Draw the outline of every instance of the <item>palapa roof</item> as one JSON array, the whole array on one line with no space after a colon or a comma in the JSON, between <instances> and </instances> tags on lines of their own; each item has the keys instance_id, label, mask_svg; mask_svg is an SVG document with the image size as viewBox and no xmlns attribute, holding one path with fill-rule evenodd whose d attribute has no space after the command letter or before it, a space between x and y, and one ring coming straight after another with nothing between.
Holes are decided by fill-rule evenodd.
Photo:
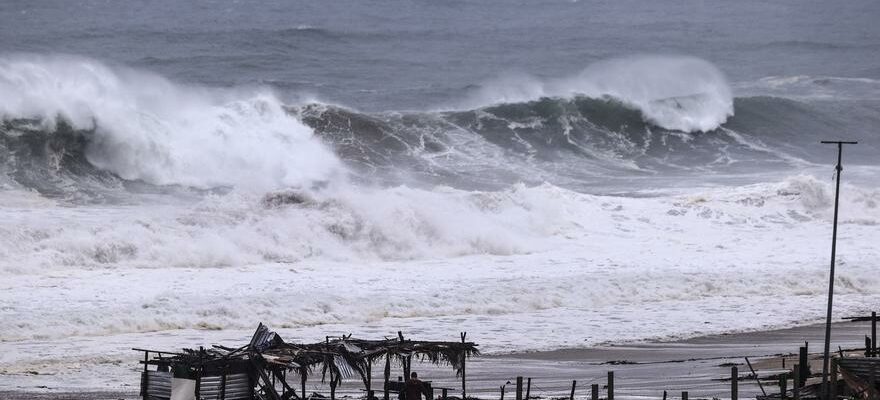
<instances>
[{"instance_id":1,"label":"palapa roof","mask_svg":"<svg viewBox=\"0 0 880 400\"><path fill-rule=\"evenodd\" d=\"M401 364L406 360L412 358L437 364L448 364L460 375L465 358L479 355L478 345L472 342L418 341L405 339L398 332L398 338L377 340L353 339L351 335L340 337L328 337L322 342L306 344L285 342L280 336L261 323L256 330L249 344L238 348L233 348L216 345L209 349L185 349L179 353L163 352L150 363L180 364L196 367L240 362L265 363L267 368L279 368L293 370L302 375L308 375L316 368L321 367L322 377L329 373L336 376L346 378L357 375L365 379L372 364L383 359Z\"/></svg>"}]
</instances>

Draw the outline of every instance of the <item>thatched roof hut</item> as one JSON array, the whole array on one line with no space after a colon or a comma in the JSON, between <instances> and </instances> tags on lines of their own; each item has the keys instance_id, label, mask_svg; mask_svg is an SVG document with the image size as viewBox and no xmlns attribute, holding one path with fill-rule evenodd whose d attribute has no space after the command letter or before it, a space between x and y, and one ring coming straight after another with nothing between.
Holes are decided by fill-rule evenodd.
<instances>
[{"instance_id":1,"label":"thatched roof hut","mask_svg":"<svg viewBox=\"0 0 880 400\"><path fill-rule=\"evenodd\" d=\"M237 348L216 345L209 349L185 349L180 352L163 352L151 350L135 349L145 352L142 391L144 398L169 399L175 385L166 383L175 379L188 379L195 382L181 390L194 390L194 398L199 398L201 389L208 390L219 399L260 398L275 400L299 399L305 392L306 379L320 369L322 382L330 382L331 398L335 398L335 388L342 379L358 376L363 382L368 394L372 389L372 364L385 360L385 398L387 399L388 384L392 362L402 366L408 378L412 358L440 365L450 365L463 380L466 359L479 354L476 343L464 341L464 333L460 342L425 341L406 340L399 331L397 338L376 340L355 339L350 336L327 338L322 342L308 344L288 343L261 323L247 345ZM249 388L237 387L232 391L239 394L248 388L249 396L237 397L227 396L228 388L226 384L232 374L235 382L243 382L242 374L246 375ZM287 373L291 371L300 376L300 395L287 383ZM201 382L209 382L214 386L202 388ZM156 371L150 371L148 366L156 366ZM168 391L155 389L169 387Z\"/></svg>"}]
</instances>

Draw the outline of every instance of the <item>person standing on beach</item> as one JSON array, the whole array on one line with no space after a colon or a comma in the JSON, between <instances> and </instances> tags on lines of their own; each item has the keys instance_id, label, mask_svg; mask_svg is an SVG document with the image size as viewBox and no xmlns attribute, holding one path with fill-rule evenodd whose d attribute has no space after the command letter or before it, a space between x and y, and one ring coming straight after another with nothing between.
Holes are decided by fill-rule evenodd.
<instances>
[{"instance_id":1,"label":"person standing on beach","mask_svg":"<svg viewBox=\"0 0 880 400\"><path fill-rule=\"evenodd\" d=\"M405 400L422 400L422 395L424 391L424 385L422 381L418 379L418 376L416 372L412 372L409 379L405 385Z\"/></svg>"}]
</instances>

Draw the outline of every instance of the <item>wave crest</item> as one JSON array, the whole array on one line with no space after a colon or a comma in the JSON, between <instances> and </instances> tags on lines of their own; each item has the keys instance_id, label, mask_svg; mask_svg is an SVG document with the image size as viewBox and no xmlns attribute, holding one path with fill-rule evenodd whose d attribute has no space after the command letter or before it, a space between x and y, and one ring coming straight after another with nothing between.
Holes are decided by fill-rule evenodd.
<instances>
[{"instance_id":1,"label":"wave crest","mask_svg":"<svg viewBox=\"0 0 880 400\"><path fill-rule=\"evenodd\" d=\"M220 186L252 187L263 189L281 186L298 186L332 178L343 173L343 167L334 154L312 135L312 131L287 113L278 99L267 90L216 90L178 85L156 75L107 65L81 57L16 55L0 57L0 117L5 120L30 119L41 124L45 134L57 133L60 122L76 131L91 130L83 155L94 166L128 180L139 180L160 185L175 184L204 188ZM16 135L17 131L4 129L5 136Z\"/></svg>"},{"instance_id":2,"label":"wave crest","mask_svg":"<svg viewBox=\"0 0 880 400\"><path fill-rule=\"evenodd\" d=\"M612 97L641 111L646 121L666 129L688 132L704 132L716 129L734 114L732 93L725 77L719 69L707 61L692 57L652 56L635 56L594 63L575 76L559 79L544 80L525 74L509 74L479 87L463 102L452 108L461 109L477 108L504 103L515 103L532 101L545 97L560 97L567 98L578 96L597 98Z\"/></svg>"}]
</instances>

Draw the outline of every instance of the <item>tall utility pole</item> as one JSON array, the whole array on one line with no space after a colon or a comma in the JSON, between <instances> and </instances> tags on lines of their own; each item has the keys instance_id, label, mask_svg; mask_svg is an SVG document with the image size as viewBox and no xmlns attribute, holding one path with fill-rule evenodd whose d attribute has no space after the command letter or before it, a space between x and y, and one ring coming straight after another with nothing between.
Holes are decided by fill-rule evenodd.
<instances>
[{"instance_id":1,"label":"tall utility pole","mask_svg":"<svg viewBox=\"0 0 880 400\"><path fill-rule=\"evenodd\" d=\"M822 373L822 391L824 399L829 400L828 372L830 356L829 352L830 348L831 322L834 280L835 272L836 246L838 217L839 203L840 183L842 168L842 149L844 144L858 144L854 141L821 141L822 144L836 144L838 149L838 158L836 168L836 185L834 209L833 224L829 285L825 333L824 355Z\"/></svg>"}]
</instances>

